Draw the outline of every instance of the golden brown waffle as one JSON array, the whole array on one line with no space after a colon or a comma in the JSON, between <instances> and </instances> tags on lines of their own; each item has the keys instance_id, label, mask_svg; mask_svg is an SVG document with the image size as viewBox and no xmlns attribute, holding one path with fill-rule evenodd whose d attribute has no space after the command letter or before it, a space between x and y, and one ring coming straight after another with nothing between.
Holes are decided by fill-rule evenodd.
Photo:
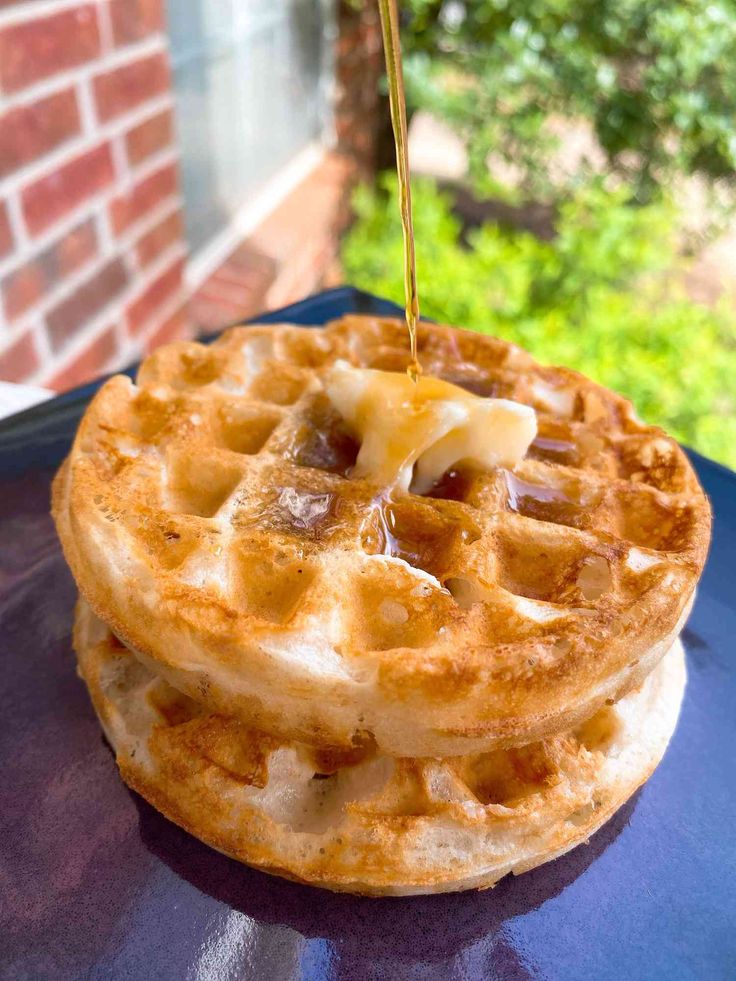
<instances>
[{"instance_id":1,"label":"golden brown waffle","mask_svg":"<svg viewBox=\"0 0 736 981\"><path fill-rule=\"evenodd\" d=\"M629 403L572 371L539 366L519 348L493 338L422 323L418 343L424 371L477 392L527 403L537 411L538 437L516 471L449 472L427 496L401 492L388 502L369 480L349 478L358 449L328 401L321 379L338 357L359 366L403 370L408 360L406 332L402 322L349 316L320 330L283 326L236 328L209 347L182 342L159 349L142 364L136 384L121 376L107 381L87 410L68 460L54 483L54 513L65 552L81 591L101 618L174 686L218 711L287 738L346 747L376 742L383 751L399 756L446 756L524 742L571 728L642 681L673 642L685 617L707 552L709 505L683 452L671 438L638 422Z\"/></svg>"},{"instance_id":2,"label":"golden brown waffle","mask_svg":"<svg viewBox=\"0 0 736 981\"><path fill-rule=\"evenodd\" d=\"M359 752L337 755L266 736L238 721L211 714L152 674L81 603L74 633L79 665L97 712L116 753L123 779L169 818L220 851L277 874L337 890L371 894L405 894L487 887L509 872L522 872L566 852L596 831L651 773L663 754L676 722L685 680L684 660L679 641L640 688L612 707L605 707L573 732L527 746L444 760L399 759Z\"/></svg>"}]
</instances>

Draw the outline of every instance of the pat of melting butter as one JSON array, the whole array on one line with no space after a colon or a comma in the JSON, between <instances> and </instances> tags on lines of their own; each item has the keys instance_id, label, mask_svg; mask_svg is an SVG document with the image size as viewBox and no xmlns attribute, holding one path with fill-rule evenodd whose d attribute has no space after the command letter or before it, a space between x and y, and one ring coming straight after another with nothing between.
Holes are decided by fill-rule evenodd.
<instances>
[{"instance_id":1,"label":"pat of melting butter","mask_svg":"<svg viewBox=\"0 0 736 981\"><path fill-rule=\"evenodd\" d=\"M374 480L386 487L412 488L418 493L424 493L449 469L462 462L484 469L500 466L512 467L522 459L536 434L536 417L533 408L508 400L479 397L440 379L421 376L416 384L404 373L355 368L340 360L329 371L325 384L327 395L361 445L353 474Z\"/></svg>"}]
</instances>

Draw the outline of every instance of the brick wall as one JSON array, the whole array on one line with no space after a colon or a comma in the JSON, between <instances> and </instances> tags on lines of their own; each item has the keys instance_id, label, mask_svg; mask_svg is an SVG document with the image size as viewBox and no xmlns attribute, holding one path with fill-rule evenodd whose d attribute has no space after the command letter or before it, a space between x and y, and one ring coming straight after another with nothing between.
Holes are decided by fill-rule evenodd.
<instances>
[{"instance_id":1,"label":"brick wall","mask_svg":"<svg viewBox=\"0 0 736 981\"><path fill-rule=\"evenodd\" d=\"M37 382L61 389L132 360L153 343L187 333L189 325L182 311L182 272L185 255L163 0L98 0L82 3L65 0L0 1L0 379Z\"/></svg>"},{"instance_id":2,"label":"brick wall","mask_svg":"<svg viewBox=\"0 0 736 981\"><path fill-rule=\"evenodd\" d=\"M188 298L183 276L186 258L173 104L163 0L0 0L0 380L35 382L61 390L129 363L156 344L203 330L212 330L303 296L335 280L339 234L348 217L349 191L357 175L367 176L375 166L375 142L387 131L388 115L377 94L382 67L380 28L374 7L338 0L335 124L338 145L231 254Z\"/></svg>"}]
</instances>

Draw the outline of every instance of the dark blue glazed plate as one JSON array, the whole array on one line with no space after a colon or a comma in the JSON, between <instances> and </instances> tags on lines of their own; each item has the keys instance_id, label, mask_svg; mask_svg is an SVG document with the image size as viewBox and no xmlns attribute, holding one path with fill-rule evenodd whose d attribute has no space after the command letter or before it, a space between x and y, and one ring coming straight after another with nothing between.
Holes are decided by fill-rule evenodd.
<instances>
[{"instance_id":1,"label":"dark blue glazed plate","mask_svg":"<svg viewBox=\"0 0 736 981\"><path fill-rule=\"evenodd\" d=\"M231 862L172 825L122 784L75 670L69 634L75 592L48 515L49 483L95 385L90 385L0 423L0 798L0 974L3 978L196 979L200 981L347 978L390 979L498 978L591 979L732 979L736 977L736 474L693 454L693 460L715 510L713 547L685 638L690 681L679 725L664 761L648 784L587 844L553 863L481 893L406 899L369 900L331 894L275 879ZM262 319L318 324L348 311L396 312L391 305L348 287L316 296Z\"/></svg>"}]
</instances>

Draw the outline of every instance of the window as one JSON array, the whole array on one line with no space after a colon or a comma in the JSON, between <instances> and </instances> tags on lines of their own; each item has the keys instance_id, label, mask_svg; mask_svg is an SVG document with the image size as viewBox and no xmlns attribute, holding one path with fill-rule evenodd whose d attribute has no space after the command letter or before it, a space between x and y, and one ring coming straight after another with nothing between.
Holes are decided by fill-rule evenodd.
<instances>
[{"instance_id":1,"label":"window","mask_svg":"<svg viewBox=\"0 0 736 981\"><path fill-rule=\"evenodd\" d=\"M196 253L226 229L241 208L256 197L261 187L304 148L323 138L327 125L327 108L331 73L332 5L328 0L172 0L168 10L180 146L187 235L190 248Z\"/></svg>"}]
</instances>

